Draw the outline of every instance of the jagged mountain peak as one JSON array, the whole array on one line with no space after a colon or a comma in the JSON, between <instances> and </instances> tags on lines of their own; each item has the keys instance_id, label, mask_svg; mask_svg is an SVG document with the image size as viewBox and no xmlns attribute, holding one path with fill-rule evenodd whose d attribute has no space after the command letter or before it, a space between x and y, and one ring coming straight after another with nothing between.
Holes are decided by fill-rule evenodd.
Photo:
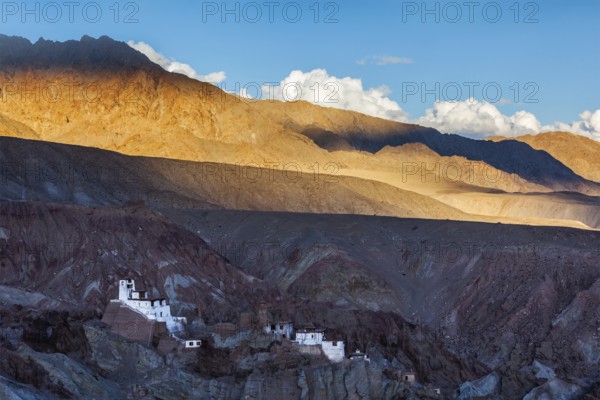
<instances>
[{"instance_id":1,"label":"jagged mountain peak","mask_svg":"<svg viewBox=\"0 0 600 400\"><path fill-rule=\"evenodd\" d=\"M15 36L0 35L0 69L19 69L23 68L38 69L66 69L71 68L85 70L99 70L103 71L119 69L137 69L154 70L161 68L149 60L146 56L132 48L123 42L117 41L107 36L102 36L96 39L85 34L80 40L57 41L47 40L41 37L34 43L23 37Z\"/></svg>"}]
</instances>

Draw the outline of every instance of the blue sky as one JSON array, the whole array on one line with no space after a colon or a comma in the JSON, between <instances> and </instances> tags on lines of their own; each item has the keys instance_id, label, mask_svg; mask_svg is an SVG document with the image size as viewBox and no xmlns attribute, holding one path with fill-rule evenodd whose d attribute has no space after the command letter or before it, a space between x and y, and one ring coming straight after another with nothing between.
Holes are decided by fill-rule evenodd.
<instances>
[{"instance_id":1,"label":"blue sky","mask_svg":"<svg viewBox=\"0 0 600 400\"><path fill-rule=\"evenodd\" d=\"M331 76L361 79L365 89L386 85L391 92L386 95L413 118L418 118L437 101L456 97L455 83L464 91L459 100L467 100L468 88L464 82L477 82L472 94L479 102L490 98L503 115L511 115L520 110L531 112L544 124L576 121L583 110L600 110L600 2L579 0L472 2L471 10L465 1L416 2L380 0L371 4L364 1L273 1L273 23L269 21L269 6L262 2L206 2L187 0L174 1L153 0L134 2L80 2L74 7L73 22L69 21L69 8L59 1L62 16L55 24L48 21L55 17L55 7L46 2L25 2L32 13L25 15L21 2L2 2L1 33L26 37L33 41L40 37L53 40L77 39L86 34L93 36L108 35L118 40L144 42L166 56L188 64L201 74L225 70L227 88L233 88L235 82L279 82L295 70L325 69ZM436 81L441 86L422 101L422 88L436 89ZM239 12L223 15L223 4L234 11L237 3ZM262 13L260 21L252 23L257 7ZM496 102L496 87L502 91L502 101ZM103 16L94 22L98 4ZM133 23L125 23L125 17L133 12ZM303 15L293 24L298 6ZM487 84L491 89L486 97L481 88ZM416 94L406 92L415 85L419 88ZM121 10L116 17L114 4ZM424 8L434 11L424 15ZM451 91L443 93L444 85Z\"/></svg>"}]
</instances>

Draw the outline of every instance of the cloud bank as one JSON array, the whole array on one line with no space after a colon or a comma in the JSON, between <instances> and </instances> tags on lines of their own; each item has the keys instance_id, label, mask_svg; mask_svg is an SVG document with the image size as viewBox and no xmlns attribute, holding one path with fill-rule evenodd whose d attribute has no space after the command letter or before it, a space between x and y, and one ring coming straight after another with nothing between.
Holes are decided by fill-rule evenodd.
<instances>
[{"instance_id":1,"label":"cloud bank","mask_svg":"<svg viewBox=\"0 0 600 400\"><path fill-rule=\"evenodd\" d=\"M487 137L492 136L515 136L538 133L542 129L542 125L534 115L525 111L519 111L512 116L508 116L501 113L496 106L487 102L480 102L473 99L460 102L435 102L434 107L426 110L425 115L415 120L417 124L435 128L443 132L463 134L471 136Z\"/></svg>"},{"instance_id":2,"label":"cloud bank","mask_svg":"<svg viewBox=\"0 0 600 400\"><path fill-rule=\"evenodd\" d=\"M339 78L329 74L323 69L317 69L307 72L297 70L293 71L276 86L263 86L263 98L286 101L303 100L322 106L355 111L382 118L400 121L407 121L408 115L397 103L388 97L391 92L387 86L365 89L361 80L349 77Z\"/></svg>"},{"instance_id":3,"label":"cloud bank","mask_svg":"<svg viewBox=\"0 0 600 400\"><path fill-rule=\"evenodd\" d=\"M561 122L556 122L549 126L543 128L544 131L551 130L555 130L566 131L583 135L595 140L600 141L600 109L593 111L594 112L587 110L579 115L580 120L569 124Z\"/></svg>"},{"instance_id":4,"label":"cloud bank","mask_svg":"<svg viewBox=\"0 0 600 400\"><path fill-rule=\"evenodd\" d=\"M519 111L511 116L503 115L495 105L485 102L479 102L471 99L463 102L438 102L431 108L426 110L425 115L411 122L437 129L443 132L461 134L481 138L493 136L500 136L513 137L528 134L557 131L565 131L578 134L595 140L600 141L600 109L593 111L585 111L579 115L580 120L569 123L559 122L543 125L534 114L526 111Z\"/></svg>"}]
</instances>

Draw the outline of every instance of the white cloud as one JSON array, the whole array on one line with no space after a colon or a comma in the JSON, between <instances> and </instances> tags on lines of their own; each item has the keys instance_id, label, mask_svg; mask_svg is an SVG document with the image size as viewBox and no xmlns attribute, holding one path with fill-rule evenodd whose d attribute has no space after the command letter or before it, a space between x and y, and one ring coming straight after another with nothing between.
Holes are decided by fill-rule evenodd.
<instances>
[{"instance_id":1,"label":"white cloud","mask_svg":"<svg viewBox=\"0 0 600 400\"><path fill-rule=\"evenodd\" d=\"M206 75L199 75L196 79L200 80L201 81L207 82L215 84L221 83L225 81L227 77L225 72L223 71L219 71L217 72L213 72Z\"/></svg>"},{"instance_id":2,"label":"white cloud","mask_svg":"<svg viewBox=\"0 0 600 400\"><path fill-rule=\"evenodd\" d=\"M435 128L443 132L463 134L476 137L486 137L498 135L505 136L514 136L538 133L543 126L534 115L525 111L519 111L511 116L503 115L495 105L485 102L480 102L473 99L460 102L436 102L433 108L427 109L425 115L413 121L421 125Z\"/></svg>"},{"instance_id":3,"label":"white cloud","mask_svg":"<svg viewBox=\"0 0 600 400\"><path fill-rule=\"evenodd\" d=\"M224 71L215 72L204 75L199 75L190 65L166 58L163 54L159 53L146 43L141 42L127 41L129 46L145 55L153 62L170 72L179 73L200 81L216 84L220 83L226 80L226 75Z\"/></svg>"},{"instance_id":4,"label":"white cloud","mask_svg":"<svg viewBox=\"0 0 600 400\"><path fill-rule=\"evenodd\" d=\"M268 85L263 87L263 99L271 99L287 101L304 100L322 106L356 111L373 116L398 121L407 121L408 114L394 101L389 98L390 90L384 86L364 90L361 79L348 77L340 78L330 75L323 69L316 69L309 72L305 72L297 70L293 71L277 85Z\"/></svg>"},{"instance_id":5,"label":"white cloud","mask_svg":"<svg viewBox=\"0 0 600 400\"><path fill-rule=\"evenodd\" d=\"M434 107L426 110L425 115L411 122L425 126L432 127L446 133L464 134L473 137L481 137L500 136L513 137L528 134L534 134L553 131L565 131L582 135L600 141L600 109L593 112L587 110L580 115L580 120L571 123L557 122L547 125L543 125L534 114L526 111L519 111L511 116L502 114L495 105L485 102L479 102L472 99L462 102L437 102Z\"/></svg>"},{"instance_id":6,"label":"white cloud","mask_svg":"<svg viewBox=\"0 0 600 400\"><path fill-rule=\"evenodd\" d=\"M600 141L600 109L593 111L594 112L587 110L580 114L580 120L571 123L557 122L543 127L541 131L566 131L582 135L598 141Z\"/></svg>"},{"instance_id":7,"label":"white cloud","mask_svg":"<svg viewBox=\"0 0 600 400\"><path fill-rule=\"evenodd\" d=\"M357 60L357 64L362 65L371 64L375 64L379 66L382 66L390 64L410 64L415 61L411 58L405 57L401 57L385 55L374 56L370 55L359 60Z\"/></svg>"}]
</instances>

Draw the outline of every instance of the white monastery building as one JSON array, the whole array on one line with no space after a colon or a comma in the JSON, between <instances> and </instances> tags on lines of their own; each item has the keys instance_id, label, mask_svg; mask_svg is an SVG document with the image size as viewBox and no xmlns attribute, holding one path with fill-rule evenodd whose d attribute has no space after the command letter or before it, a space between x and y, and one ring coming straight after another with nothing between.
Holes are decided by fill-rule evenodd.
<instances>
[{"instance_id":1,"label":"white monastery building","mask_svg":"<svg viewBox=\"0 0 600 400\"><path fill-rule=\"evenodd\" d=\"M288 322L284 322L270 323L265 325L263 329L264 333L273 335L279 337L285 338L291 340L294 332L293 325L291 322L287 321Z\"/></svg>"},{"instance_id":2,"label":"white monastery building","mask_svg":"<svg viewBox=\"0 0 600 400\"><path fill-rule=\"evenodd\" d=\"M103 321L109 325L114 332L133 340L140 341L149 345L152 341L153 335L161 336L161 342L166 341L169 348L168 340L185 348L200 348L203 342L198 339L184 339L187 321L185 317L176 317L171 314L170 306L165 298L158 299L150 297L146 290L137 290L134 279L119 280L119 289L118 298L111 300L103 316Z\"/></svg>"},{"instance_id":3,"label":"white monastery building","mask_svg":"<svg viewBox=\"0 0 600 400\"><path fill-rule=\"evenodd\" d=\"M324 354L333 362L340 362L345 358L344 341L327 341L325 340L324 330L312 329L303 329L296 332L295 342L300 346L320 346Z\"/></svg>"},{"instance_id":4,"label":"white monastery building","mask_svg":"<svg viewBox=\"0 0 600 400\"><path fill-rule=\"evenodd\" d=\"M119 299L110 301L118 301L128 306L139 313L144 315L148 319L166 323L167 330L171 333L181 332L184 328L183 325L187 322L185 317L172 317L169 305L165 299L150 299L147 291L143 290L136 290L134 279L119 280Z\"/></svg>"}]
</instances>

